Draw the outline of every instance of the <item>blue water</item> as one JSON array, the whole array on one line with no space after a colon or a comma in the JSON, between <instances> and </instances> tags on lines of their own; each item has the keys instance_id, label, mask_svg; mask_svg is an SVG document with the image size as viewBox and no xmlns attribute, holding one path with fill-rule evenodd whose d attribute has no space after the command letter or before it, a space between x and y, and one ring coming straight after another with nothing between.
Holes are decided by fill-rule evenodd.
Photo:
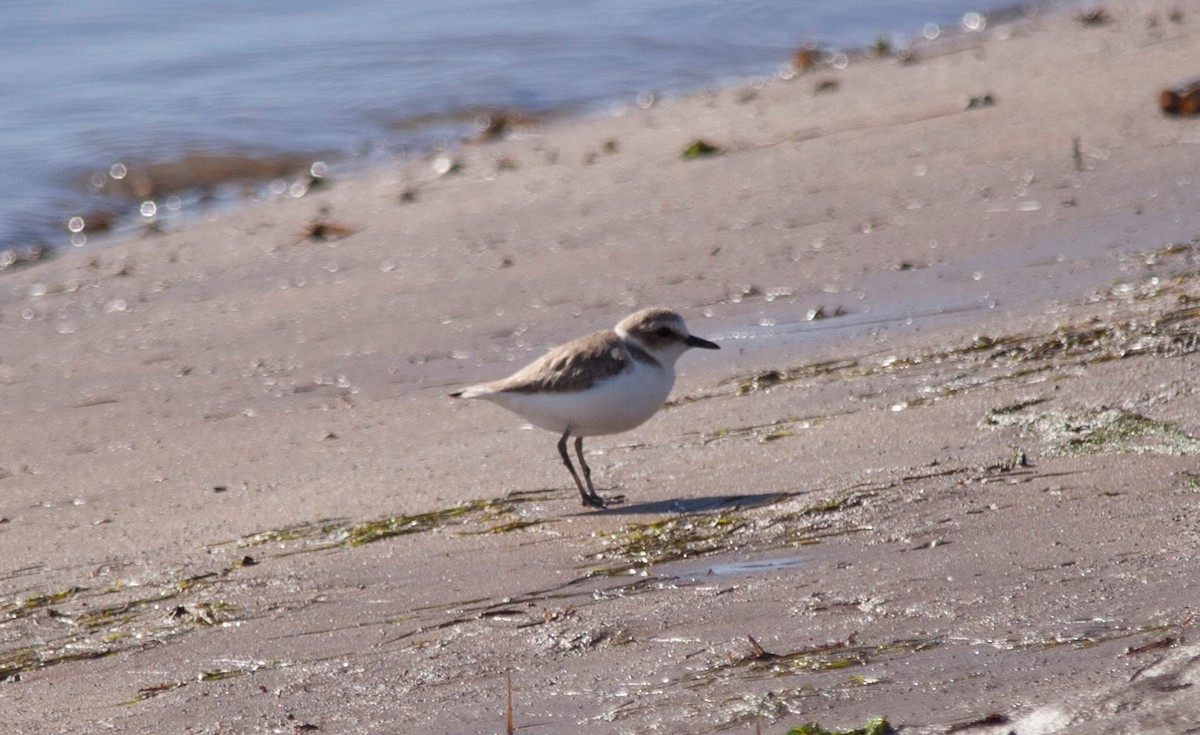
<instances>
[{"instance_id":1,"label":"blue water","mask_svg":"<svg viewBox=\"0 0 1200 735\"><path fill-rule=\"evenodd\" d=\"M987 11L988 0L571 0L370 0L259 2L149 0L5 0L0 9L0 249L38 242L61 246L70 240L64 224L70 215L116 205L87 190L86 177L117 162L170 160L184 152L303 153L330 159L335 167L383 159L463 133L446 119L457 110L488 106L584 114L647 91L669 94L775 71L805 38L833 48L861 47L884 34L899 42L931 23L954 27L967 10Z\"/></svg>"}]
</instances>

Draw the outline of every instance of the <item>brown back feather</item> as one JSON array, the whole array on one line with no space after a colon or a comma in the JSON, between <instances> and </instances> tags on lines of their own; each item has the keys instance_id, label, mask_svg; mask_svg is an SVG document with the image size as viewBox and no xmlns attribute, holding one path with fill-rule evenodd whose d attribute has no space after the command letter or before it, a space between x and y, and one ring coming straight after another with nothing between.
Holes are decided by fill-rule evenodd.
<instances>
[{"instance_id":1,"label":"brown back feather","mask_svg":"<svg viewBox=\"0 0 1200 735\"><path fill-rule=\"evenodd\" d=\"M588 335L559 346L524 368L498 384L496 388L501 391L524 393L541 392L566 392L586 389L592 385L621 371L629 362L631 358L622 341L612 330L605 330Z\"/></svg>"}]
</instances>

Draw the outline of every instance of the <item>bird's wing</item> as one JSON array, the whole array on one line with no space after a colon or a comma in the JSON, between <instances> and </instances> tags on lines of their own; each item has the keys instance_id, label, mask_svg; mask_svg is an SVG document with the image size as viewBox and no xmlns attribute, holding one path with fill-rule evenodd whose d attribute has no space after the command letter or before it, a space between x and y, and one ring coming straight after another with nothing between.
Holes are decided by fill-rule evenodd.
<instances>
[{"instance_id":1,"label":"bird's wing","mask_svg":"<svg viewBox=\"0 0 1200 735\"><path fill-rule=\"evenodd\" d=\"M624 344L615 332L609 330L594 333L555 348L516 373L491 385L496 391L525 393L534 392L567 392L586 389L599 381L617 374L629 364L630 356Z\"/></svg>"}]
</instances>

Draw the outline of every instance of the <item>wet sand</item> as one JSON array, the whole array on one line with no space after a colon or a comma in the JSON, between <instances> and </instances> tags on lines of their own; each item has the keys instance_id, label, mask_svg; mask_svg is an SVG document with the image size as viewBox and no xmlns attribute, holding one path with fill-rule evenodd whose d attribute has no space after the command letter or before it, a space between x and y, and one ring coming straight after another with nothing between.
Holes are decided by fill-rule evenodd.
<instances>
[{"instance_id":1,"label":"wet sand","mask_svg":"<svg viewBox=\"0 0 1200 735\"><path fill-rule=\"evenodd\" d=\"M454 153L454 161L418 161L318 189L300 200L256 205L100 248L75 250L0 278L0 545L0 718L14 732L504 732L505 675L511 671L518 732L781 732L807 721L848 729L878 714L910 733L1183 732L1200 720L1193 616L1200 602L1193 552L1199 536L1200 214L1196 119L1163 117L1158 91L1196 74L1200 17L1169 2L1111 7L1109 24L1087 25L1070 15L1038 18L920 51L912 64L887 59L709 92L604 119L558 122ZM581 509L549 436L492 406L451 402L451 388L503 375L557 343L655 303L675 307L721 352L685 355L670 408L635 432L588 442L599 489L628 501L601 513ZM721 154L688 161L680 153L698 138L720 147Z\"/></svg>"}]
</instances>

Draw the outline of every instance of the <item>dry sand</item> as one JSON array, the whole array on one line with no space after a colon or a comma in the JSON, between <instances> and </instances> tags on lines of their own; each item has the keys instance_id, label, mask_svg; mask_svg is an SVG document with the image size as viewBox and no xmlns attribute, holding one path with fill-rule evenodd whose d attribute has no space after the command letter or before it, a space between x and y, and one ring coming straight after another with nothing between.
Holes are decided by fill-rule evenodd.
<instances>
[{"instance_id":1,"label":"dry sand","mask_svg":"<svg viewBox=\"0 0 1200 735\"><path fill-rule=\"evenodd\" d=\"M338 183L298 200L257 204L168 231L74 252L0 277L0 723L17 733L166 732L503 733L506 672L511 672L517 732L781 732L809 720L844 729L881 714L906 733L1195 732L1200 725L1198 656L1200 448L1200 121L1162 116L1157 90L1200 72L1200 6L1153 1L1110 7L1108 24L1086 25L1070 15L1034 18L918 51L914 64L886 59L689 96L607 118L559 123L458 153L459 171L439 177L424 160ZM672 406L637 431L588 443L600 489L629 499L606 512L584 511L547 435L492 406L451 402L449 387L501 376L551 345L656 303L681 309L696 333L722 342L722 352L684 356ZM320 213L358 231L325 243L302 234ZM698 137L722 147L720 156L685 161L679 153Z\"/></svg>"}]
</instances>

